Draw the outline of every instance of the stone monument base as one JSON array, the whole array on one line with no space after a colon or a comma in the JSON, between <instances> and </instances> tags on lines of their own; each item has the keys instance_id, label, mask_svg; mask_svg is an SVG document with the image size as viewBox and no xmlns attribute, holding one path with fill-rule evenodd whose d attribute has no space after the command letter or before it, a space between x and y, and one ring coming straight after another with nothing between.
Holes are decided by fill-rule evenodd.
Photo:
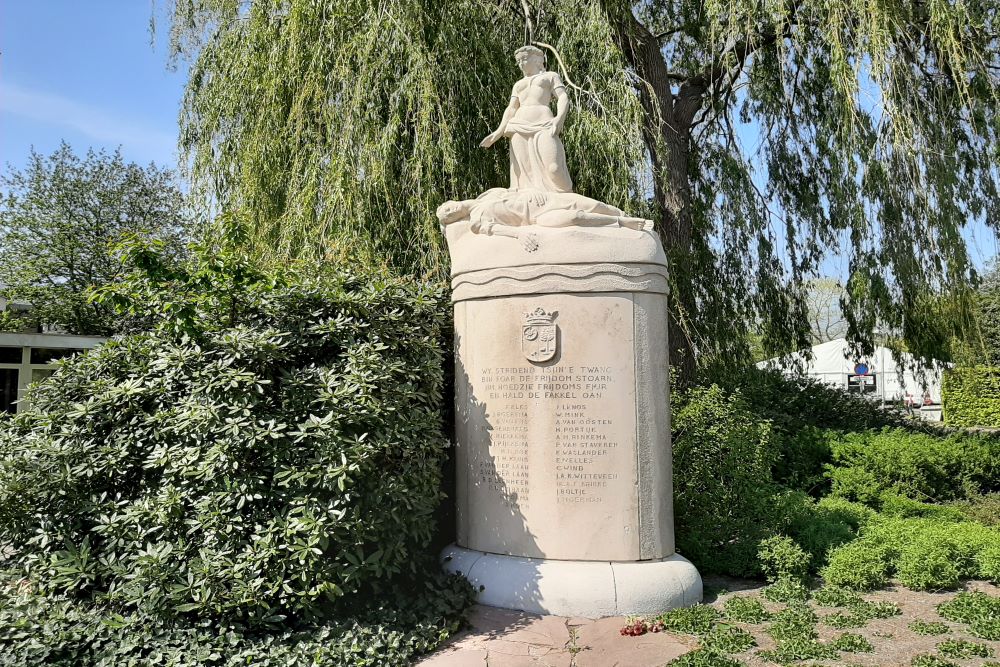
<instances>
[{"instance_id":1,"label":"stone monument base","mask_svg":"<svg viewBox=\"0 0 1000 667\"><path fill-rule=\"evenodd\" d=\"M520 610L532 613L595 618L636 614L656 614L675 608L696 604L702 600L702 580L695 567L686 559L676 554L660 560L621 562L541 559L493 554L451 545L441 553L444 570L464 575L479 592L478 601L485 605Z\"/></svg>"}]
</instances>

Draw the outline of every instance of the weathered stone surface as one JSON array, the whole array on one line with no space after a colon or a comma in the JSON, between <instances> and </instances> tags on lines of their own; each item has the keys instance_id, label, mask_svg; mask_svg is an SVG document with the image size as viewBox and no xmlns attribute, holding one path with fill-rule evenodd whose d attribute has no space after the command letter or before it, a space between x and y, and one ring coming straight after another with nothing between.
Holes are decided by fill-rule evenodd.
<instances>
[{"instance_id":1,"label":"weathered stone surface","mask_svg":"<svg viewBox=\"0 0 1000 667\"><path fill-rule=\"evenodd\" d=\"M695 602L701 598L701 579L691 564L674 553L667 344L667 261L650 221L628 216L617 207L574 193L558 137L569 103L557 75L544 71L543 53L529 46L516 53L524 78L516 84L501 123L481 144L487 148L504 136L511 139L511 182L509 188L493 188L473 199L445 201L437 211L452 257L452 297L455 305L457 545L444 551L446 569L465 574L480 589L482 603L535 612L596 617L624 613L649 613ZM548 106L557 98L557 114Z\"/></svg>"}]
</instances>

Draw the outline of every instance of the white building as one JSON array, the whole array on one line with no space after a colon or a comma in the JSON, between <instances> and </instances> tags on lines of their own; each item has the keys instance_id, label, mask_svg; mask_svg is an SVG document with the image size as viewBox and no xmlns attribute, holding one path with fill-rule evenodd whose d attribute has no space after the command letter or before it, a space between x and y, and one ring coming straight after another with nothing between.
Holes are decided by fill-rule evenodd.
<instances>
[{"instance_id":1,"label":"white building","mask_svg":"<svg viewBox=\"0 0 1000 667\"><path fill-rule=\"evenodd\" d=\"M851 354L845 339L841 338L811 347L812 360L807 360L803 351L757 363L758 368L769 368L791 375L803 374L826 384L839 387L853 393L860 393L879 400L884 404L893 404L921 408L924 418L940 419L942 365L921 372L916 369L918 365L912 355L903 353L898 363L889 347L877 346L871 356L856 356Z\"/></svg>"},{"instance_id":2,"label":"white building","mask_svg":"<svg viewBox=\"0 0 1000 667\"><path fill-rule=\"evenodd\" d=\"M80 336L58 333L42 333L25 331L14 333L0 333L0 412L12 413L16 411L28 385L48 377L54 370L54 363L58 360L100 344L107 339L98 337ZM10 303L0 296L0 310L27 310L30 306L20 303Z\"/></svg>"}]
</instances>

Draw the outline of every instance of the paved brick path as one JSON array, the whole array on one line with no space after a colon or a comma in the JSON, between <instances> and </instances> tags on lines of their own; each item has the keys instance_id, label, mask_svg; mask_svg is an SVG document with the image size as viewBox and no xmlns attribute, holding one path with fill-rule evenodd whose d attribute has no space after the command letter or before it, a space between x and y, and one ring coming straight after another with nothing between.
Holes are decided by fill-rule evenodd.
<instances>
[{"instance_id":1,"label":"paved brick path","mask_svg":"<svg viewBox=\"0 0 1000 667\"><path fill-rule=\"evenodd\" d=\"M534 615L477 605L469 614L470 628L459 634L436 652L416 664L420 667L658 667L695 648L695 638L662 633L652 633L637 637L622 637L619 631L625 622L625 618L615 617L596 620Z\"/></svg>"}]
</instances>

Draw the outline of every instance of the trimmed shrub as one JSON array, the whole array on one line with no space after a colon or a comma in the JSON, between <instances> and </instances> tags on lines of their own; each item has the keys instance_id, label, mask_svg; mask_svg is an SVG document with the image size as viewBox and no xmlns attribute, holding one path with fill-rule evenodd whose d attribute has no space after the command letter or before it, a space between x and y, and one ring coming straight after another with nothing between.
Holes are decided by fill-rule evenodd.
<instances>
[{"instance_id":1,"label":"trimmed shrub","mask_svg":"<svg viewBox=\"0 0 1000 667\"><path fill-rule=\"evenodd\" d=\"M439 287L341 274L310 278L263 276L239 261L221 257L186 272L155 267L108 298L148 321L153 330L113 341L62 364L51 379L30 392L30 408L0 423L0 554L39 590L107 602L142 613L188 614L271 625L290 614L301 620L358 604L356 596L426 562L423 550L431 537L447 443L442 434L442 336L447 310Z\"/></svg>"},{"instance_id":2,"label":"trimmed shrub","mask_svg":"<svg viewBox=\"0 0 1000 667\"><path fill-rule=\"evenodd\" d=\"M957 367L945 370L942 379L942 405L944 422L949 425L971 427L1000 427L1000 367L974 366L972 367Z\"/></svg>"},{"instance_id":3,"label":"trimmed shrub","mask_svg":"<svg viewBox=\"0 0 1000 667\"><path fill-rule=\"evenodd\" d=\"M828 564L822 571L823 578L830 585L857 590L872 590L883 587L888 581L890 564L886 547L861 540L840 547L832 553Z\"/></svg>"},{"instance_id":4,"label":"trimmed shrub","mask_svg":"<svg viewBox=\"0 0 1000 667\"><path fill-rule=\"evenodd\" d=\"M1000 532L973 522L947 523L925 518L886 518L871 523L863 530L860 538L833 551L827 567L821 572L827 583L856 590L871 590L883 586L891 576L898 576L902 584L914 590L938 590L955 588L961 579L990 578L992 555L1000 545Z\"/></svg>"},{"instance_id":5,"label":"trimmed shrub","mask_svg":"<svg viewBox=\"0 0 1000 667\"><path fill-rule=\"evenodd\" d=\"M941 437L898 429L885 429L881 431L844 434L834 437L831 443L834 463L828 467L834 495L870 504L878 504L883 494L888 493L926 501L948 501L994 490L1000 478L1000 440L993 437L973 435L953 435Z\"/></svg>"}]
</instances>

